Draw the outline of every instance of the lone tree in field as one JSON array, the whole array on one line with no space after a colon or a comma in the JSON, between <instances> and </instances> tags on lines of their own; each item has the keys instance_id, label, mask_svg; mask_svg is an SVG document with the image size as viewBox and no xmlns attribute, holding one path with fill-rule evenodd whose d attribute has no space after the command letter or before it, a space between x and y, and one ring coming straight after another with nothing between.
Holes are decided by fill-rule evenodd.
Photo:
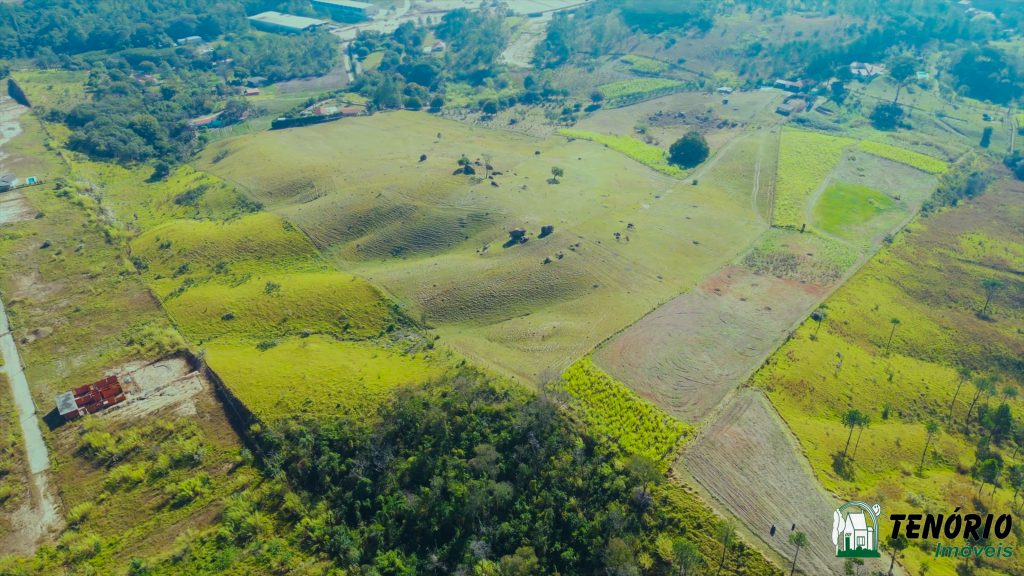
<instances>
[{"instance_id":1,"label":"lone tree in field","mask_svg":"<svg viewBox=\"0 0 1024 576\"><path fill-rule=\"evenodd\" d=\"M802 547L806 546L808 542L808 539L805 533L799 531L789 534L789 542L795 546L796 548L791 569L790 576L794 574L799 553Z\"/></svg>"},{"instance_id":2,"label":"lone tree in field","mask_svg":"<svg viewBox=\"0 0 1024 576\"><path fill-rule=\"evenodd\" d=\"M842 415L841 420L844 426L850 429L847 442L843 450L843 460L845 461L848 453L848 449L851 442L854 429L861 423L865 416L859 411L855 409L850 409Z\"/></svg>"},{"instance_id":3,"label":"lone tree in field","mask_svg":"<svg viewBox=\"0 0 1024 576\"><path fill-rule=\"evenodd\" d=\"M889 64L889 76L897 84L897 89L895 97L893 101L894 104L898 103L898 99L902 88L909 79L916 74L916 63L913 57L908 55L901 55L892 59Z\"/></svg>"},{"instance_id":4,"label":"lone tree in field","mask_svg":"<svg viewBox=\"0 0 1024 576\"><path fill-rule=\"evenodd\" d=\"M932 440L933 436L939 432L939 427L937 423L933 421L929 421L926 425L926 430L927 434L926 441L919 466L918 471L919 475L923 473L923 468L929 447Z\"/></svg>"},{"instance_id":5,"label":"lone tree in field","mask_svg":"<svg viewBox=\"0 0 1024 576\"><path fill-rule=\"evenodd\" d=\"M995 295L1004 287L1004 283L997 279L990 279L982 280L982 286L984 290L986 298L983 308L979 313L979 317L987 317L987 312L990 304Z\"/></svg>"},{"instance_id":6,"label":"lone tree in field","mask_svg":"<svg viewBox=\"0 0 1024 576\"><path fill-rule=\"evenodd\" d=\"M730 520L717 525L715 533L716 539L722 546L722 555L717 573L720 574L725 562L727 553L732 544L736 534L735 526Z\"/></svg>"},{"instance_id":7,"label":"lone tree in field","mask_svg":"<svg viewBox=\"0 0 1024 576\"><path fill-rule=\"evenodd\" d=\"M892 555L892 559L889 567L888 576L892 576L896 558L901 555L902 551L906 549L909 545L909 541L906 535L901 533L895 538L889 538L886 546L890 551Z\"/></svg>"},{"instance_id":8,"label":"lone tree in field","mask_svg":"<svg viewBox=\"0 0 1024 576\"><path fill-rule=\"evenodd\" d=\"M981 482L978 493L979 498L983 488L987 483L993 486L992 494L993 496L996 488L996 483L1002 471L1002 460L995 458L991 458L981 462L978 469L978 474L981 478Z\"/></svg>"},{"instance_id":9,"label":"lone tree in field","mask_svg":"<svg viewBox=\"0 0 1024 576\"><path fill-rule=\"evenodd\" d=\"M854 450L851 459L855 459L859 446L862 434L865 428L869 426L871 422L870 417L866 414L861 414L859 422L857 422L858 432L858 437L854 445Z\"/></svg>"},{"instance_id":10,"label":"lone tree in field","mask_svg":"<svg viewBox=\"0 0 1024 576\"><path fill-rule=\"evenodd\" d=\"M555 184L559 183L559 178L562 178L564 175L564 171L561 167L554 166L551 169L552 178L550 182Z\"/></svg>"},{"instance_id":11,"label":"lone tree in field","mask_svg":"<svg viewBox=\"0 0 1024 576\"><path fill-rule=\"evenodd\" d=\"M691 168L697 166L708 158L710 151L709 145L704 137L698 131L690 131L672 145L669 151L669 163L686 168Z\"/></svg>"},{"instance_id":12,"label":"lone tree in field","mask_svg":"<svg viewBox=\"0 0 1024 576\"><path fill-rule=\"evenodd\" d=\"M972 373L969 368L963 367L958 368L959 381L950 405L949 414L947 419L951 424L953 421L953 412L956 400L962 387L966 380L970 378Z\"/></svg>"},{"instance_id":13,"label":"lone tree in field","mask_svg":"<svg viewBox=\"0 0 1024 576\"><path fill-rule=\"evenodd\" d=\"M827 316L827 312L826 307L823 305L811 313L811 317L817 324L815 331L812 335L816 338L821 326L822 322Z\"/></svg>"},{"instance_id":14,"label":"lone tree in field","mask_svg":"<svg viewBox=\"0 0 1024 576\"><path fill-rule=\"evenodd\" d=\"M887 343L886 347L885 354L888 355L890 350L894 334L897 328L901 323L899 319L895 317L890 320L892 327Z\"/></svg>"}]
</instances>

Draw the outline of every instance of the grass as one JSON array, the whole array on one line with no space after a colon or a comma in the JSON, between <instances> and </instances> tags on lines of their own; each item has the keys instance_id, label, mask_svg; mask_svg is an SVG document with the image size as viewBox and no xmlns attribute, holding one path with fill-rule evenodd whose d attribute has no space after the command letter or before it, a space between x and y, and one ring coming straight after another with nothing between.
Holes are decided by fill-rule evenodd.
<instances>
[{"instance_id":1,"label":"grass","mask_svg":"<svg viewBox=\"0 0 1024 576\"><path fill-rule=\"evenodd\" d=\"M855 142L851 139L786 127L782 132L775 200L774 218L773 225L790 228L799 228L806 223L805 210L808 201L816 190L839 163L844 149Z\"/></svg>"},{"instance_id":2,"label":"grass","mask_svg":"<svg viewBox=\"0 0 1024 576\"><path fill-rule=\"evenodd\" d=\"M18 70L11 73L11 77L16 80L34 107L38 106L67 112L87 99L85 83L88 79L88 71L42 70Z\"/></svg>"},{"instance_id":3,"label":"grass","mask_svg":"<svg viewBox=\"0 0 1024 576\"><path fill-rule=\"evenodd\" d=\"M229 383L240 400L256 414L270 421L299 414L318 416L333 416L341 414L363 417L371 413L398 388L420 384L444 374L443 364L433 361L431 354L405 354L399 349L388 349L371 342L338 341L330 337L315 335L304 338L292 337L274 342L271 348L261 351L255 341L219 339L205 345L205 356L212 368Z\"/></svg>"},{"instance_id":4,"label":"grass","mask_svg":"<svg viewBox=\"0 0 1024 576\"><path fill-rule=\"evenodd\" d=\"M604 96L609 105L619 105L642 99L663 95L678 90L685 84L681 81L658 78L639 78L637 79L621 80L599 86L598 89Z\"/></svg>"},{"instance_id":5,"label":"grass","mask_svg":"<svg viewBox=\"0 0 1024 576\"><path fill-rule=\"evenodd\" d=\"M17 411L12 399L8 380L4 374L0 374L0 412L3 416L0 420L0 512L5 513L0 519L0 537L6 536L13 529L5 515L15 510L19 503L21 503L26 490L27 469L25 461L25 452L23 447Z\"/></svg>"},{"instance_id":6,"label":"grass","mask_svg":"<svg viewBox=\"0 0 1024 576\"><path fill-rule=\"evenodd\" d=\"M944 161L908 149L879 142L865 140L858 143L859 149L877 156L905 164L931 174L940 174L948 170L948 163Z\"/></svg>"},{"instance_id":7,"label":"grass","mask_svg":"<svg viewBox=\"0 0 1024 576\"><path fill-rule=\"evenodd\" d=\"M841 182L832 182L814 207L815 225L828 233L846 237L858 231L861 227L882 214L897 207L896 201L884 194L866 186Z\"/></svg>"},{"instance_id":8,"label":"grass","mask_svg":"<svg viewBox=\"0 0 1024 576\"><path fill-rule=\"evenodd\" d=\"M752 383L763 388L798 438L822 484L846 499L879 500L893 512L947 509L973 501L978 488L960 471L970 467L974 459L973 445L982 432L973 421L968 434L964 434L964 419L973 394L971 385L966 383L955 404L951 404L959 378L956 369L966 367L978 374L993 373L1002 387L1024 385L1012 366L1024 353L1019 335L1024 328L1021 300L1024 288L1018 276L1023 248L1015 222L1024 217L1024 209L1016 199L1021 192L1019 183L1001 181L978 199L918 222L879 254L825 303L827 316L820 329L809 319L754 377ZM852 476L832 467L849 435L838 419L850 407L869 415L872 421L853 457ZM989 320L977 316L985 298L981 282L993 277L1003 280L1007 287L998 294ZM923 476L916 475L926 438L924 427L927 420L936 420L942 427L926 458ZM989 509L1009 509L1012 491L1002 486L991 499L987 488L980 504ZM997 395L978 403L994 408L1005 399L1017 415L1024 409L1024 401ZM912 548L906 564L913 573L926 558L923 552ZM1010 445L996 448L1009 463L1015 462ZM998 568L1006 574L1021 569L1016 559ZM952 564L946 569L933 562L936 573L952 574ZM888 349L893 317L900 320Z\"/></svg>"},{"instance_id":9,"label":"grass","mask_svg":"<svg viewBox=\"0 0 1024 576\"><path fill-rule=\"evenodd\" d=\"M562 386L574 398L590 429L615 440L627 453L641 455L659 463L666 471L684 440L694 431L691 427L665 414L653 405L639 397L623 384L609 376L594 365L589 356L572 365L562 376Z\"/></svg>"},{"instance_id":10,"label":"grass","mask_svg":"<svg viewBox=\"0 0 1024 576\"><path fill-rule=\"evenodd\" d=\"M248 191L251 196L295 224L338 267L384 287L415 319L435 327L442 338L476 363L533 381L545 370L563 371L606 337L687 288L738 254L758 234L760 223L749 201L753 170L729 155L696 186L658 173L603 145L559 136L543 139L472 127L422 113L399 112L356 118L307 128L247 136L213 144L199 159L196 166ZM453 173L461 156L480 161L475 178ZM505 247L510 228L526 228L529 242ZM549 183L552 166L565 171L558 184ZM485 158L499 174L485 180ZM541 226L554 225L554 234L540 239ZM147 246L158 245L152 232ZM720 234L724 226L736 232Z\"/></svg>"},{"instance_id":11,"label":"grass","mask_svg":"<svg viewBox=\"0 0 1024 576\"><path fill-rule=\"evenodd\" d=\"M570 129L563 129L558 132L569 138L577 138L602 144L633 159L655 170L671 176L685 176L686 171L674 165L668 163L668 156L666 151L656 146L651 145L629 136L606 134Z\"/></svg>"},{"instance_id":12,"label":"grass","mask_svg":"<svg viewBox=\"0 0 1024 576\"><path fill-rule=\"evenodd\" d=\"M656 75L669 71L669 65L665 62L648 57L634 54L630 54L620 58L619 60L629 65L631 71L638 74L645 75Z\"/></svg>"}]
</instances>

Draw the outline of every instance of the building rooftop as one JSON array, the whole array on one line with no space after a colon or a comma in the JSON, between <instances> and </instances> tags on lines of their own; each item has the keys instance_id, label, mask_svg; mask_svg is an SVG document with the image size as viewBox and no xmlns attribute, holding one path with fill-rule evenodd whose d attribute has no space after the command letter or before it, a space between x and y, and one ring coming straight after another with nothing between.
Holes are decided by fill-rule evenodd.
<instances>
[{"instance_id":1,"label":"building rooftop","mask_svg":"<svg viewBox=\"0 0 1024 576\"><path fill-rule=\"evenodd\" d=\"M272 11L267 11L247 18L253 22L266 24L294 30L305 30L313 27L325 25L327 22L323 20L288 14Z\"/></svg>"},{"instance_id":2,"label":"building rooftop","mask_svg":"<svg viewBox=\"0 0 1024 576\"><path fill-rule=\"evenodd\" d=\"M312 0L314 4L319 4L359 9L366 10L374 7L373 5L368 3L354 0Z\"/></svg>"}]
</instances>

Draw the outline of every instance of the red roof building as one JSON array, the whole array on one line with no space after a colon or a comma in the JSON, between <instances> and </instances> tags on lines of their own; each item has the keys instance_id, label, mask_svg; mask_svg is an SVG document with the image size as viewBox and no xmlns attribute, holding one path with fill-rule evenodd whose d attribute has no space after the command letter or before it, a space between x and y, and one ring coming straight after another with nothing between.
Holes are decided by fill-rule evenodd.
<instances>
[{"instance_id":1,"label":"red roof building","mask_svg":"<svg viewBox=\"0 0 1024 576\"><path fill-rule=\"evenodd\" d=\"M126 400L124 391L116 376L109 376L101 380L88 385L75 388L56 397L57 411L68 421L76 419L82 415L95 413Z\"/></svg>"}]
</instances>

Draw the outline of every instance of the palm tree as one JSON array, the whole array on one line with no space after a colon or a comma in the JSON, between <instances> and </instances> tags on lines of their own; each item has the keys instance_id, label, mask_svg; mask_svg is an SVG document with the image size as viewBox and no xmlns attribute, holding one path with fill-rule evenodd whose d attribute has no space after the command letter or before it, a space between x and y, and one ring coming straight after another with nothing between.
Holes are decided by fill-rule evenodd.
<instances>
[{"instance_id":1,"label":"palm tree","mask_svg":"<svg viewBox=\"0 0 1024 576\"><path fill-rule=\"evenodd\" d=\"M979 315L983 317L987 315L987 311L991 301L998 291L1003 288L1004 284L1001 280L989 278L982 281L982 286L985 292L986 296L985 304L979 314Z\"/></svg>"},{"instance_id":2,"label":"palm tree","mask_svg":"<svg viewBox=\"0 0 1024 576\"><path fill-rule=\"evenodd\" d=\"M861 414L859 422L857 423L858 431L858 437L855 443L853 454L851 458L855 458L856 454L858 450L859 444L863 430L870 425L871 421L869 416L865 414Z\"/></svg>"},{"instance_id":3,"label":"palm tree","mask_svg":"<svg viewBox=\"0 0 1024 576\"><path fill-rule=\"evenodd\" d=\"M886 347L885 354L888 355L896 328L902 323L898 318L893 317L890 321L892 327L888 341Z\"/></svg>"},{"instance_id":4,"label":"palm tree","mask_svg":"<svg viewBox=\"0 0 1024 576\"><path fill-rule=\"evenodd\" d=\"M719 568L716 574L719 574L724 566L727 552L731 545L736 533L735 526L732 521L727 521L720 524L716 527L716 538L718 542L722 544L722 555Z\"/></svg>"},{"instance_id":5,"label":"palm tree","mask_svg":"<svg viewBox=\"0 0 1024 576\"><path fill-rule=\"evenodd\" d=\"M937 423L933 421L929 421L926 425L927 437L926 442L919 467L919 474L923 472L923 468L930 443L934 435L939 431L939 427Z\"/></svg>"},{"instance_id":6,"label":"palm tree","mask_svg":"<svg viewBox=\"0 0 1024 576\"><path fill-rule=\"evenodd\" d=\"M909 543L907 536L901 533L895 538L890 538L888 541L888 547L892 554L892 558L887 576L892 576L893 572L894 564L898 554L908 547Z\"/></svg>"},{"instance_id":7,"label":"palm tree","mask_svg":"<svg viewBox=\"0 0 1024 576\"><path fill-rule=\"evenodd\" d=\"M841 420L844 426L850 428L848 439L843 451L843 460L845 460L848 452L848 448L851 441L854 429L861 421L863 417L859 411L855 409L850 409L842 415Z\"/></svg>"},{"instance_id":8,"label":"palm tree","mask_svg":"<svg viewBox=\"0 0 1024 576\"><path fill-rule=\"evenodd\" d=\"M798 531L797 532L791 533L789 537L789 542L795 546L796 548L791 569L790 576L794 576L796 565L799 554L801 548L807 545L808 541L806 534L802 532Z\"/></svg>"},{"instance_id":9,"label":"palm tree","mask_svg":"<svg viewBox=\"0 0 1024 576\"><path fill-rule=\"evenodd\" d=\"M969 426L970 416L978 400L983 393L989 394L995 391L995 379L991 376L984 376L986 377L975 378L972 382L976 388L976 392L969 407L969 409L965 419L965 426Z\"/></svg>"},{"instance_id":10,"label":"palm tree","mask_svg":"<svg viewBox=\"0 0 1024 576\"><path fill-rule=\"evenodd\" d=\"M952 424L952 418L955 402L961 389L961 388L965 381L971 377L971 370L965 367L961 367L958 369L959 381L955 393L951 401L948 420Z\"/></svg>"}]
</instances>

